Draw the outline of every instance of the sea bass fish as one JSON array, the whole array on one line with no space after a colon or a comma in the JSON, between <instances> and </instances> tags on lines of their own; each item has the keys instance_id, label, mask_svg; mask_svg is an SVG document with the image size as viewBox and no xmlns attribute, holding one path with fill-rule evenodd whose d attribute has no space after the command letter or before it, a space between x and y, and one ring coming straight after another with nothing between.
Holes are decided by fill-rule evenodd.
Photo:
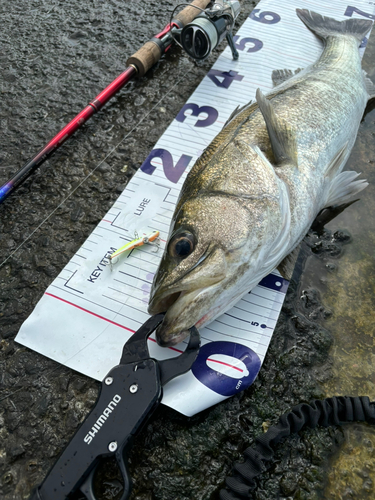
<instances>
[{"instance_id":1,"label":"sea bass fish","mask_svg":"<svg viewBox=\"0 0 375 500\"><path fill-rule=\"evenodd\" d=\"M323 208L345 203L368 184L356 179L359 174L342 170L352 148L368 100L375 96L375 87L361 69L359 45L372 26L372 20L352 19L341 22L304 9L297 9L297 15L304 24L324 42L324 49L318 61L296 74L288 70L277 71L275 75L281 83L265 96L258 88L255 102L249 104L235 114L197 161L187 177L176 206L165 251L153 282L149 306L150 315L167 311L163 321L156 333L158 343L163 346L174 345L186 337L191 326L202 327L229 309L297 248L317 215Z\"/></svg>"}]
</instances>

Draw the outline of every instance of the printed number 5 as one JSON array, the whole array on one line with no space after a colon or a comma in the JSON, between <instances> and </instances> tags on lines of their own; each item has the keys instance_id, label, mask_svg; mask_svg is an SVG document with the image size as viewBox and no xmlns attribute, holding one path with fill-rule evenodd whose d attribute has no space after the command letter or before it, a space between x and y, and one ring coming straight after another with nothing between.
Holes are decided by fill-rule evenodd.
<instances>
[{"instance_id":1,"label":"printed number 5","mask_svg":"<svg viewBox=\"0 0 375 500\"><path fill-rule=\"evenodd\" d=\"M248 37L240 39L241 38L237 35L233 37L234 42L237 49L243 51L245 50L247 44L251 44L253 45L248 48L247 52L256 52L262 49L263 45L263 42L257 39Z\"/></svg>"}]
</instances>

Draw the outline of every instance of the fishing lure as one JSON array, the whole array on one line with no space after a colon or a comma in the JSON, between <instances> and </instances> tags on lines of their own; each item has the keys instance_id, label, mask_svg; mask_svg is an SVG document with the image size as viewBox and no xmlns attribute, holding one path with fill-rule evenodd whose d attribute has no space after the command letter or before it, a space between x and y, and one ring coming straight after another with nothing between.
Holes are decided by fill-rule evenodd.
<instances>
[{"instance_id":1,"label":"fishing lure","mask_svg":"<svg viewBox=\"0 0 375 500\"><path fill-rule=\"evenodd\" d=\"M145 244L152 244L156 246L156 253L160 245L159 244L159 240L160 232L156 230L146 234L145 232L143 236L138 236L138 233L135 233L135 238L121 247L115 252L111 255L110 260L111 264L113 263L113 259L125 252L132 250L137 247L142 246Z\"/></svg>"}]
</instances>

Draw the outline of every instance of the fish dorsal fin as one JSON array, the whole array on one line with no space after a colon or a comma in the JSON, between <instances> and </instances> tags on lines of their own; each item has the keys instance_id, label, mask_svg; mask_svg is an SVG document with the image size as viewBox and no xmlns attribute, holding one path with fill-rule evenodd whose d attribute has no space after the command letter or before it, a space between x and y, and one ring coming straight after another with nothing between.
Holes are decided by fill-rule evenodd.
<instances>
[{"instance_id":1,"label":"fish dorsal fin","mask_svg":"<svg viewBox=\"0 0 375 500\"><path fill-rule=\"evenodd\" d=\"M265 121L273 152L277 164L282 164L289 161L297 166L297 148L295 135L291 128L282 118L278 118L270 101L266 99L266 98L259 88L256 93L256 99L260 110Z\"/></svg>"},{"instance_id":2,"label":"fish dorsal fin","mask_svg":"<svg viewBox=\"0 0 375 500\"><path fill-rule=\"evenodd\" d=\"M283 83L302 71L302 70L303 69L299 68L295 70L286 69L274 70L272 73L272 79L274 86L277 86Z\"/></svg>"}]
</instances>

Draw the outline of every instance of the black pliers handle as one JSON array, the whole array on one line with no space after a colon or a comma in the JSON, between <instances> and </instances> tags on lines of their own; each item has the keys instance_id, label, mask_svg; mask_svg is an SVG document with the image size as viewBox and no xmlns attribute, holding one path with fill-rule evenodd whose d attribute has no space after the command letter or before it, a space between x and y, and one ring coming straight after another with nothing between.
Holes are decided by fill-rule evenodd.
<instances>
[{"instance_id":1,"label":"black pliers handle","mask_svg":"<svg viewBox=\"0 0 375 500\"><path fill-rule=\"evenodd\" d=\"M80 489L88 500L98 500L94 493L93 480L95 470L101 459L114 456L123 477L124 489L120 500L125 500L130 496L131 482L127 469L126 453L131 443L131 439L150 416L162 399L162 386L173 378L186 372L190 369L198 353L200 342L199 334L195 327L191 328L190 341L185 351L176 358L159 361L150 358L147 343L148 337L162 321L164 314L159 314L149 318L146 322L125 344L119 366L114 367L103 380L98 398L95 406L80 427L42 483L33 493L29 500L65 500L71 494Z\"/></svg>"}]
</instances>

